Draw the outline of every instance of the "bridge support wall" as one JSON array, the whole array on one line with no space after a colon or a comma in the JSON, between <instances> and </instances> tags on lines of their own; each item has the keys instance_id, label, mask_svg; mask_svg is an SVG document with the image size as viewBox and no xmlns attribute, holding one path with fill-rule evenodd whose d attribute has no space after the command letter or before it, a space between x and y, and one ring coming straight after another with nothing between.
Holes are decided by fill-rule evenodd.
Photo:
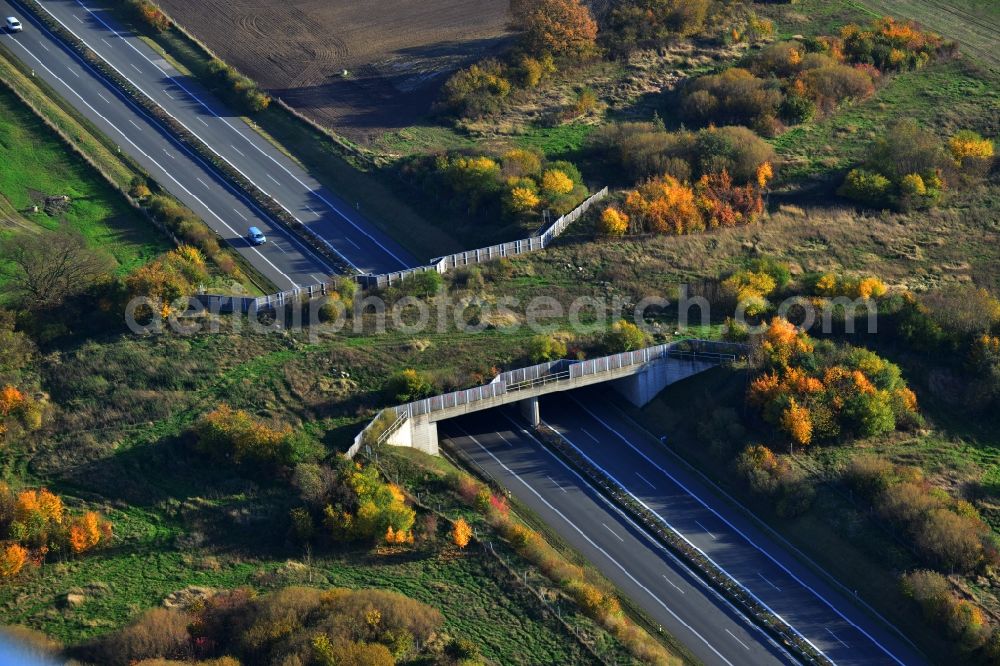
<instances>
[{"instance_id":1,"label":"bridge support wall","mask_svg":"<svg viewBox=\"0 0 1000 666\"><path fill-rule=\"evenodd\" d=\"M518 404L521 415L530 423L532 427L537 427L541 421L540 415L539 400L537 396L525 400L519 401Z\"/></svg>"},{"instance_id":2,"label":"bridge support wall","mask_svg":"<svg viewBox=\"0 0 1000 666\"><path fill-rule=\"evenodd\" d=\"M389 443L398 446L408 446L431 455L438 455L438 430L437 423L432 421L425 415L410 418L398 432L389 438ZM401 436L402 443L398 444L394 440L397 434L404 432Z\"/></svg>"},{"instance_id":3,"label":"bridge support wall","mask_svg":"<svg viewBox=\"0 0 1000 666\"><path fill-rule=\"evenodd\" d=\"M663 389L672 384L711 368L717 365L710 362L696 360L668 358L647 364L641 371L633 375L610 382L613 388L626 398L629 402L638 407L644 406L654 399Z\"/></svg>"}]
</instances>

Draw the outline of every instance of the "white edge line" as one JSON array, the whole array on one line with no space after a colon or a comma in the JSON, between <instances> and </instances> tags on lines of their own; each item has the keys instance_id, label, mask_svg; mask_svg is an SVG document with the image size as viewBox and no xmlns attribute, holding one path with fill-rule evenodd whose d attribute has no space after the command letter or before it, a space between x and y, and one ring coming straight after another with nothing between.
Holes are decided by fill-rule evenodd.
<instances>
[{"instance_id":1,"label":"white edge line","mask_svg":"<svg viewBox=\"0 0 1000 666\"><path fill-rule=\"evenodd\" d=\"M41 4L41 6L46 12L65 29L86 45L107 64L114 69L117 73L134 86L156 105L165 111L147 92L133 82L128 76L112 63L101 55L66 24ZM227 178L222 178L228 189L241 198L264 219L269 221L275 226L284 226L276 222L255 203L229 183ZM329 264L310 249L289 230L283 229L283 234L287 236L291 241L297 245L317 262L333 272ZM253 180L246 176L242 171L223 156L218 153L196 133L178 119L172 115L170 116L206 146L224 160L252 184ZM178 144L181 148L204 167L211 170L204 160L185 145L177 141L169 130L161 127L171 138L173 142ZM104 25L148 61L148 59L118 33L108 25L94 12L80 3L78 3ZM360 270L348 260L327 241L310 230L313 235L325 244L354 270ZM149 118L148 113L125 95L123 99L130 105L137 109L139 113ZM293 217L296 217L280 202L274 201ZM69 50L75 59L80 60L80 56L71 49ZM93 71L89 64L84 61L84 65ZM53 41L60 41L49 33ZM95 74L99 79L104 80L102 76ZM294 286L298 286L294 281L289 280ZM10 0L12 4L17 4L16 0ZM49 32L43 25L44 31Z\"/></svg>"},{"instance_id":2,"label":"white edge line","mask_svg":"<svg viewBox=\"0 0 1000 666\"><path fill-rule=\"evenodd\" d=\"M14 40L23 50L34 58L50 75L61 83L76 96L96 115L105 121L109 126L120 134L124 140L155 165L171 180L179 187L207 210L225 227L236 236L240 237L218 214L185 186L174 178L164 167L132 141L124 132L91 105L67 83L47 66L26 47L17 40ZM289 276L279 269L255 248L250 248L256 253L279 274L283 276L294 286L299 286Z\"/></svg>"},{"instance_id":3,"label":"white edge line","mask_svg":"<svg viewBox=\"0 0 1000 666\"><path fill-rule=\"evenodd\" d=\"M828 600L790 571L780 562L764 549L759 546L741 530L735 526L677 479L636 447L627 439L581 403L577 401L583 409L606 428L627 444L631 448L659 470L742 537L746 541L778 566L797 582L819 599L845 621L862 634L900 666L906 666L904 662L862 628L845 615Z\"/></svg>"},{"instance_id":4,"label":"white edge line","mask_svg":"<svg viewBox=\"0 0 1000 666\"><path fill-rule=\"evenodd\" d=\"M553 428L553 431L571 446L592 465L627 492L629 496L658 519L667 527L720 571L726 575L732 582L743 590L765 609L779 620L793 632L825 658L834 663L824 652L803 635L790 623L771 608L731 574L718 564L658 513L636 496L614 476L600 466L582 451L567 437Z\"/></svg>"},{"instance_id":5,"label":"white edge line","mask_svg":"<svg viewBox=\"0 0 1000 666\"><path fill-rule=\"evenodd\" d=\"M594 541L564 514L551 504L536 490L520 476L499 459L473 436L458 425L455 426L508 473L515 478L551 510L561 518L591 545L622 571L628 578L662 606L673 617L698 638L725 663L734 666L731 662L724 657L720 652L699 633L679 616L664 602L647 587L639 581L620 563L598 544Z\"/></svg>"},{"instance_id":6,"label":"white edge line","mask_svg":"<svg viewBox=\"0 0 1000 666\"><path fill-rule=\"evenodd\" d=\"M319 192L317 188L312 187L303 181L271 155L262 149L230 123L228 119L215 113L205 102L160 67L157 63L150 59L123 36L100 17L97 12L84 5L81 1L77 0L77 3L110 31L144 59L151 64L205 109L213 116L218 118L229 127L246 142L294 179L298 184L308 190L353 227L395 260L405 269L411 267L409 263L404 261L381 243L370 233L356 223ZM251 182L254 182L235 165L199 137L197 138ZM337 254L354 269L358 270L354 264L334 249ZM329 245L329 241L310 230L314 234L325 243ZM155 102L143 89L142 93ZM111 67L115 66L101 56ZM287 211L292 214L284 205L277 202ZM199 118L207 127L207 123L199 117ZM81 37L77 36L82 41L86 43ZM53 15L57 22L59 19ZM51 11L45 10L51 15ZM181 121L175 117L176 121Z\"/></svg>"}]
</instances>

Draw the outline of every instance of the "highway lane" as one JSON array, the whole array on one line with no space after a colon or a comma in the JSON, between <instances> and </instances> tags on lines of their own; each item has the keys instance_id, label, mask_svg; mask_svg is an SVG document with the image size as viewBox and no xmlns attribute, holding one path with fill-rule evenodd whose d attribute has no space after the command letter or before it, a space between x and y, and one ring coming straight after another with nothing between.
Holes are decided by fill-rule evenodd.
<instances>
[{"instance_id":1,"label":"highway lane","mask_svg":"<svg viewBox=\"0 0 1000 666\"><path fill-rule=\"evenodd\" d=\"M440 423L442 435L541 517L611 581L706 664L725 664L731 666L796 663L760 630L694 575L691 571L606 500L581 477L534 439L521 425L495 410Z\"/></svg>"},{"instance_id":2,"label":"highway lane","mask_svg":"<svg viewBox=\"0 0 1000 666\"><path fill-rule=\"evenodd\" d=\"M731 576L829 658L839 665L916 664L923 661L909 646L790 555L733 508L721 502L701 481L691 475L658 443L609 406L600 388L567 395L546 396L541 405L542 420L562 434L570 443Z\"/></svg>"},{"instance_id":3,"label":"highway lane","mask_svg":"<svg viewBox=\"0 0 1000 666\"><path fill-rule=\"evenodd\" d=\"M274 200L348 264L363 273L385 273L420 264L397 243L372 225L358 208L357 202L347 201L325 188L297 163L275 147L238 115L233 113L191 77L182 74L137 36L118 25L107 11L82 0L42 0L41 4L63 27L85 43L124 77L207 145L218 155Z\"/></svg>"},{"instance_id":4,"label":"highway lane","mask_svg":"<svg viewBox=\"0 0 1000 666\"><path fill-rule=\"evenodd\" d=\"M132 157L163 187L190 208L266 277L281 289L314 284L324 281L333 271L327 262L281 226L273 221L251 201L239 192L213 168L178 141L140 107L129 100L99 73L59 41L36 20L7 0L0 0L0 14L20 16L25 31L14 35L3 32L0 36L2 43L60 95ZM268 236L268 244L253 247L244 239L249 226L257 226Z\"/></svg>"}]
</instances>

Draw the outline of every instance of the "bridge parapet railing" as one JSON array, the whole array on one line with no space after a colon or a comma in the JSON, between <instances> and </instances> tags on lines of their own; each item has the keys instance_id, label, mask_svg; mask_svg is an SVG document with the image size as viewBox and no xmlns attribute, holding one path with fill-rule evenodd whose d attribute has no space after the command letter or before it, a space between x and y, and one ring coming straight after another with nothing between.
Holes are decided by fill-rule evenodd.
<instances>
[{"instance_id":1,"label":"bridge parapet railing","mask_svg":"<svg viewBox=\"0 0 1000 666\"><path fill-rule=\"evenodd\" d=\"M564 359L517 369L501 373L488 384L426 398L397 407L398 412L412 417L427 414L542 386L642 365L666 358L683 359L718 364L735 362L744 348L737 345L704 341L682 341L581 361L575 361Z\"/></svg>"}]
</instances>

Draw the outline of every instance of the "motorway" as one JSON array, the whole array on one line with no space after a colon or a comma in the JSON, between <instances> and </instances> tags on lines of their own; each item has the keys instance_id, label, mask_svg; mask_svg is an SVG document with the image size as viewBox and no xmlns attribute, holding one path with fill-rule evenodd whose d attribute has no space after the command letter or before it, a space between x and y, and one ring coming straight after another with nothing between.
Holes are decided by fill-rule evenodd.
<instances>
[{"instance_id":1,"label":"motorway","mask_svg":"<svg viewBox=\"0 0 1000 666\"><path fill-rule=\"evenodd\" d=\"M178 141L140 107L130 101L115 87L74 53L65 47L38 22L6 0L0 0L0 15L18 15L25 27L24 32L15 35L0 33L3 44L50 86L143 167L151 177L198 215L263 275L282 290L323 281L333 272L328 263L291 234L275 223L251 201L235 189L213 168ZM269 243L254 248L244 239L249 226L258 226L268 237Z\"/></svg>"},{"instance_id":2,"label":"motorway","mask_svg":"<svg viewBox=\"0 0 1000 666\"><path fill-rule=\"evenodd\" d=\"M383 273L412 266L418 263L395 242L373 227L357 209L357 205L345 201L322 186L297 163L269 142L242 118L228 110L196 81L180 72L137 36L121 29L107 12L75 0L44 0L41 4L62 27L83 42L133 85L284 209L332 252L361 273ZM56 71L64 64L51 61L53 38L24 9L19 0L1 0L0 6L5 14L19 15L26 24L25 32L13 38L40 50L37 59L48 65L57 64ZM73 84L77 88L107 88L92 75ZM228 221L245 233L246 221L228 216ZM314 284L312 280L301 280L309 274L298 274L299 284ZM28 57L30 66L37 68L36 58ZM50 51L45 51L40 45L43 41Z\"/></svg>"},{"instance_id":3,"label":"motorway","mask_svg":"<svg viewBox=\"0 0 1000 666\"><path fill-rule=\"evenodd\" d=\"M652 618L686 646L702 663L732 666L790 664L796 663L753 625L626 516L610 504L580 476L538 442L523 426L495 410L440 423L441 435L528 506Z\"/></svg>"},{"instance_id":4,"label":"motorway","mask_svg":"<svg viewBox=\"0 0 1000 666\"><path fill-rule=\"evenodd\" d=\"M544 397L541 406L542 420L668 525L730 575L834 663L852 666L918 664L925 662L909 645L797 560L737 510L722 501L659 444L607 403L599 388ZM708 589L695 587L680 593L672 584L680 584L678 571L664 552L634 530L626 536L620 516L602 500L594 500L583 479L567 470L564 465L505 415L495 412L438 424L454 444L549 523L633 599L708 663L766 663L777 656L761 634L750 631L742 621L743 635L733 628L742 624ZM664 602L697 632L670 620ZM736 637L753 650L740 653L733 651Z\"/></svg>"}]
</instances>

